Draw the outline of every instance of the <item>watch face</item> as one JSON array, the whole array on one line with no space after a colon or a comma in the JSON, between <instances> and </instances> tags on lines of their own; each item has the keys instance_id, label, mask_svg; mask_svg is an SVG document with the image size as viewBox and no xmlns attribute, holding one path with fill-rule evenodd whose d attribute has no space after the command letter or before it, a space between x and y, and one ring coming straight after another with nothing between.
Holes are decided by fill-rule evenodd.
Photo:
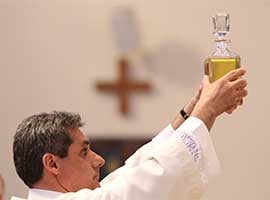
<instances>
[{"instance_id":1,"label":"watch face","mask_svg":"<svg viewBox=\"0 0 270 200\"><path fill-rule=\"evenodd\" d=\"M186 119L190 116L183 110L185 109L181 109L180 113L183 118Z\"/></svg>"}]
</instances>

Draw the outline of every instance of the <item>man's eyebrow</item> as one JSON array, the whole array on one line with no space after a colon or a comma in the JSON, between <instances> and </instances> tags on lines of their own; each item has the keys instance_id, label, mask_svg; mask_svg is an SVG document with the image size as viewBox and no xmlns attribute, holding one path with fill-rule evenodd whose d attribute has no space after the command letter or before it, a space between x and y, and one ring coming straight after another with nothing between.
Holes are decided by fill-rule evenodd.
<instances>
[{"instance_id":1,"label":"man's eyebrow","mask_svg":"<svg viewBox=\"0 0 270 200\"><path fill-rule=\"evenodd\" d=\"M81 146L90 145L90 142L86 140L84 140L81 144Z\"/></svg>"}]
</instances>

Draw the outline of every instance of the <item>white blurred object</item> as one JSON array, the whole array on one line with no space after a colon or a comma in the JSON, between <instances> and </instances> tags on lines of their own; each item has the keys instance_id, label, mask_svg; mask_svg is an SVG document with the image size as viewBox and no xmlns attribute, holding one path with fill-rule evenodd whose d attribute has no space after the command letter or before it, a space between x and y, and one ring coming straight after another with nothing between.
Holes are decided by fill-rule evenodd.
<instances>
[{"instance_id":1,"label":"white blurred object","mask_svg":"<svg viewBox=\"0 0 270 200\"><path fill-rule=\"evenodd\" d=\"M118 7L114 9L112 16L112 27L117 46L120 51L121 54L126 55L132 54L136 51L139 51L140 47L140 40L138 32L138 29L136 25L135 18L133 10L129 7Z\"/></svg>"}]
</instances>

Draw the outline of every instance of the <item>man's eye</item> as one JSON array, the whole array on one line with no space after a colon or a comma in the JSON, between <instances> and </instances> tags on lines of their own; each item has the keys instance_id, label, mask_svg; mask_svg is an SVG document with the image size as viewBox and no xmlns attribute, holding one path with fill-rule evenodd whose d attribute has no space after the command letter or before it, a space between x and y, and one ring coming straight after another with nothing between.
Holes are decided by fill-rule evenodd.
<instances>
[{"instance_id":1,"label":"man's eye","mask_svg":"<svg viewBox=\"0 0 270 200\"><path fill-rule=\"evenodd\" d=\"M89 151L89 148L83 148L83 152L82 150L84 156L86 156Z\"/></svg>"}]
</instances>

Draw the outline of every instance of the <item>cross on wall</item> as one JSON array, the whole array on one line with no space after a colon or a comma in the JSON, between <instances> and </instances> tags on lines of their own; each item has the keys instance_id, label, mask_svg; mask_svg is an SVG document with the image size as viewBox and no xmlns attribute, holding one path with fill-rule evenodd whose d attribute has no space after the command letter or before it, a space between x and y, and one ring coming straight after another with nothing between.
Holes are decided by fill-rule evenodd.
<instances>
[{"instance_id":1,"label":"cross on wall","mask_svg":"<svg viewBox=\"0 0 270 200\"><path fill-rule=\"evenodd\" d=\"M117 95L119 102L119 109L122 114L125 115L129 113L129 96L131 92L147 92L151 91L152 88L150 84L146 82L142 81L129 80L128 71L129 68L127 59L121 58L118 64L119 76L117 80L115 81L105 81L99 82L96 84L96 88L100 91L105 92L115 93Z\"/></svg>"}]
</instances>

